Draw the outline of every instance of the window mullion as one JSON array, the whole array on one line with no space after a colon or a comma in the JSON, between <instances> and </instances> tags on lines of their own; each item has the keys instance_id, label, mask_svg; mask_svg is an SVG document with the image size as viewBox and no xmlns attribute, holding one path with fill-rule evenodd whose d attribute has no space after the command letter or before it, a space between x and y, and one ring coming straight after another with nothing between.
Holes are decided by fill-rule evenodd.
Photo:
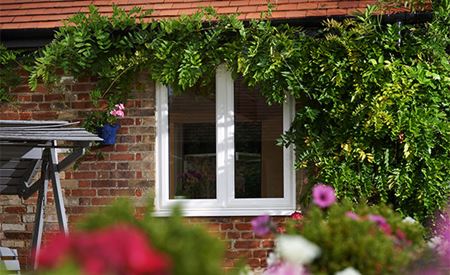
<instances>
[{"instance_id":1,"label":"window mullion","mask_svg":"<svg viewBox=\"0 0 450 275\"><path fill-rule=\"evenodd\" d=\"M284 189L284 198L289 201L287 202L295 208L296 188L296 184L294 164L294 157L295 159L294 150L293 144L288 147L283 147L283 161L284 163L283 167ZM287 132L290 128L295 115L295 101L292 96L288 96L287 100L283 104L283 132Z\"/></svg>"},{"instance_id":2,"label":"window mullion","mask_svg":"<svg viewBox=\"0 0 450 275\"><path fill-rule=\"evenodd\" d=\"M155 147L156 165L156 176L158 189L157 187L155 191L155 194L159 202L158 207L160 207L168 201L169 195L169 164L168 121L168 88L160 83L156 83L156 104L157 108L156 115L156 121L158 130L157 133L157 146Z\"/></svg>"},{"instance_id":3,"label":"window mullion","mask_svg":"<svg viewBox=\"0 0 450 275\"><path fill-rule=\"evenodd\" d=\"M216 75L216 131L217 169L217 196L220 206L225 207L230 198L233 198L234 194L233 181L234 183L234 101L233 80L230 72L226 69L225 65L222 65L217 68Z\"/></svg>"}]
</instances>

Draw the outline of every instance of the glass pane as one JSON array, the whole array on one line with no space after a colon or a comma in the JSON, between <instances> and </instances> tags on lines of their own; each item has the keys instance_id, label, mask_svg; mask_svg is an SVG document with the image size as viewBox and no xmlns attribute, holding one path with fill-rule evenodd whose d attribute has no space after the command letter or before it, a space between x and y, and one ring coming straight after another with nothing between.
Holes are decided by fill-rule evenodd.
<instances>
[{"instance_id":1,"label":"glass pane","mask_svg":"<svg viewBox=\"0 0 450 275\"><path fill-rule=\"evenodd\" d=\"M283 148L276 145L276 141L283 132L283 109L281 105L267 105L263 96L256 89L249 89L241 79L237 79L234 84L235 96L234 94L235 128L235 198L283 198Z\"/></svg>"},{"instance_id":2,"label":"glass pane","mask_svg":"<svg viewBox=\"0 0 450 275\"><path fill-rule=\"evenodd\" d=\"M169 168L170 178L170 188L169 186L170 199L207 199L216 198L216 141L215 118L215 87L209 91L193 92L184 92L180 95L176 95L169 89L169 138L170 164Z\"/></svg>"}]
</instances>

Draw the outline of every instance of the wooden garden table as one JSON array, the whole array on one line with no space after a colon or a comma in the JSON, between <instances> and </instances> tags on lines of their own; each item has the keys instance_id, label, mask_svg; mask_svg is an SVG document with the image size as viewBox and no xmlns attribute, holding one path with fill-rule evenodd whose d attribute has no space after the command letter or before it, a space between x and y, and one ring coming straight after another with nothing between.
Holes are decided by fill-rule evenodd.
<instances>
[{"instance_id":1,"label":"wooden garden table","mask_svg":"<svg viewBox=\"0 0 450 275\"><path fill-rule=\"evenodd\" d=\"M84 154L85 148L89 147L91 142L103 140L82 128L68 127L78 123L70 123L66 121L31 121L9 120L0 120L0 194L17 195L21 198L26 199L38 192L34 227L32 241L32 250L39 254L42 239L48 184L51 179L57 216L60 230L67 234L68 230L67 217L65 211L59 173L68 167ZM59 163L56 148L70 149L70 153ZM39 169L40 177L35 179Z\"/></svg>"}]
</instances>

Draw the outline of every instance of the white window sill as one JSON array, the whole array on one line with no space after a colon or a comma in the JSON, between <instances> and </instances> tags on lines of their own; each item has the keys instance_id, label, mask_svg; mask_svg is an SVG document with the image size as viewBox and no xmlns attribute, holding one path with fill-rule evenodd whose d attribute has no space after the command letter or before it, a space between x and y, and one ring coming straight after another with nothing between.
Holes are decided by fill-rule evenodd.
<instances>
[{"instance_id":1,"label":"white window sill","mask_svg":"<svg viewBox=\"0 0 450 275\"><path fill-rule=\"evenodd\" d=\"M267 215L274 216L289 216L296 210L292 208L282 209L262 209L264 208L256 209L244 209L216 208L218 209L210 208L205 209L188 209L182 210L182 215L186 217L220 217L253 216ZM171 209L155 209L154 216L161 217L166 217L171 215Z\"/></svg>"}]
</instances>

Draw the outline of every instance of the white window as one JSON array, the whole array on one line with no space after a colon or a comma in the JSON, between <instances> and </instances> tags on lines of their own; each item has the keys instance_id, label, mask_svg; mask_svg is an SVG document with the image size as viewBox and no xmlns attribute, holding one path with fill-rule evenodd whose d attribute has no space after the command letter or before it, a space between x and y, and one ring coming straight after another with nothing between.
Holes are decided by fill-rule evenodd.
<instances>
[{"instance_id":1,"label":"white window","mask_svg":"<svg viewBox=\"0 0 450 275\"><path fill-rule=\"evenodd\" d=\"M182 204L185 216L234 216L267 214L274 215L288 215L295 209L295 172L293 166L293 149L276 145L276 139L291 125L294 109L294 100L288 100L282 105L267 105L259 92L246 87L240 79L234 81L224 65L216 70L215 88L199 91L174 94L172 90L162 85L156 84L156 124L157 128L156 147L156 214L167 215L174 204Z\"/></svg>"}]
</instances>

